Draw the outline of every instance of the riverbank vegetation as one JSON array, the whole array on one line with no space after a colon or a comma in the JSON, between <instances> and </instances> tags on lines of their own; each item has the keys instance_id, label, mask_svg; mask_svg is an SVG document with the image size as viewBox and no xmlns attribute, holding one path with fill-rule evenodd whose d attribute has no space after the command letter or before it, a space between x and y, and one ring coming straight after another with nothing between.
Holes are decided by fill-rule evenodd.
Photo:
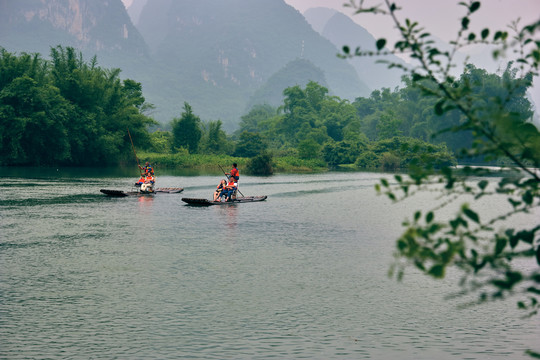
<instances>
[{"instance_id":1,"label":"riverbank vegetation","mask_svg":"<svg viewBox=\"0 0 540 360\"><path fill-rule=\"evenodd\" d=\"M474 146L473 129L466 129L459 135L447 130L466 126L466 118L457 108L438 112L437 99L424 96L422 88L409 76L403 77L403 88L374 90L368 98L359 97L351 102L332 95L327 88L315 82L309 82L305 87L295 86L284 89L282 105L276 108L265 104L255 105L241 117L237 130L230 134L225 132L219 119L202 121L190 104L185 102L181 113L168 124L158 124L148 115L153 106L145 102L140 82L119 79L120 69L102 69L95 58L87 62L72 48L59 47L51 49L51 60L44 60L37 54L12 54L2 49L0 55L0 148L3 155L0 165L76 166L111 165L134 160L128 128L141 161L149 161L160 167L205 168L236 162L248 173L266 175L279 171L306 172L337 168L396 170L416 166L435 168L456 165L458 161L484 162L489 159L459 151ZM516 72L510 64L502 74L492 74L468 64L460 78L451 81L454 87L468 87L480 98L489 98L504 91L506 82L516 82ZM532 118L532 106L526 97L527 83L521 82L504 105L524 123Z\"/></svg>"},{"instance_id":2,"label":"riverbank vegetation","mask_svg":"<svg viewBox=\"0 0 540 360\"><path fill-rule=\"evenodd\" d=\"M128 126L132 136L142 144L149 146L150 136L147 128L156 122L144 114L151 106L145 102L140 84L132 80L120 80L120 69L107 70L99 67L95 58L88 62L72 48L57 47L51 50L51 60L44 60L37 54L14 55L0 48L0 154L0 165L85 165L89 166L123 160L130 155L131 148L127 130Z\"/></svg>"}]
</instances>

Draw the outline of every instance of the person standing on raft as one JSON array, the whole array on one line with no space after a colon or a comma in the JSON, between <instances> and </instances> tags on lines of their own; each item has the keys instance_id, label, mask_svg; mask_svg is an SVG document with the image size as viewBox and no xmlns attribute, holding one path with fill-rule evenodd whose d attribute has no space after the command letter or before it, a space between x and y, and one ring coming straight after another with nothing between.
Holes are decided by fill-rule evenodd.
<instances>
[{"instance_id":1,"label":"person standing on raft","mask_svg":"<svg viewBox=\"0 0 540 360\"><path fill-rule=\"evenodd\" d=\"M138 165L141 170L143 170L144 174L149 174L153 176L154 175L154 171L152 167L147 160L144 167L142 167L139 165Z\"/></svg>"},{"instance_id":2,"label":"person standing on raft","mask_svg":"<svg viewBox=\"0 0 540 360\"><path fill-rule=\"evenodd\" d=\"M231 168L230 173L226 173L226 176L234 177L234 178L237 182L239 179L239 172L237 168L237 163L233 163L232 166L232 170Z\"/></svg>"}]
</instances>

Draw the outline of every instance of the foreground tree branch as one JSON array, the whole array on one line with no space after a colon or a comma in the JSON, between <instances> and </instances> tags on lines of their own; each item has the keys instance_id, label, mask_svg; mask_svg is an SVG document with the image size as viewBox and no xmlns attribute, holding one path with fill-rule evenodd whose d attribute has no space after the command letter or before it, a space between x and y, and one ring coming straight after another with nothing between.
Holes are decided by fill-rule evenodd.
<instances>
[{"instance_id":1,"label":"foreground tree branch","mask_svg":"<svg viewBox=\"0 0 540 360\"><path fill-rule=\"evenodd\" d=\"M439 204L431 211L415 211L411 219L405 222L405 230L396 243L395 261L390 270L390 275L402 279L407 267L412 266L433 278L443 278L448 267L456 268L462 275L460 295L477 293L477 303L519 295L518 307L525 310L528 316L537 315L540 307L540 220L537 216L530 225L516 228L509 226L512 217L539 213L540 201L540 133L530 120L514 110L513 104L520 101L525 89L531 86L533 77L537 76L540 57L540 21L519 28L517 20L509 27L515 34L511 38L507 31L484 28L479 34L469 31L471 19L481 6L480 0L458 4L466 10L456 36L448 52L437 48L430 34L410 19L400 20L398 7L388 0L383 4L371 6L364 0L352 1L345 5L354 8L356 13L370 13L391 17L401 38L386 52L386 39L377 39L376 46L380 52L407 54L412 60L411 68L385 61L389 68L398 67L411 77L413 84L421 89L424 96L437 98L434 110L438 116L457 109L465 120L458 126L447 128L446 132L471 132L473 136L473 148L461 150L463 154L488 161L504 163L505 167L490 169L466 167L460 170L448 166L437 173L427 167L411 167L408 177L396 175L393 182L382 179L376 190L397 202L421 191L436 191ZM494 57L499 58L512 51L518 55L509 64L501 79L505 91L497 94L486 94L469 66L465 63L465 73L459 81L452 75L457 51L473 44L495 47ZM502 195L511 208L490 217L477 204L478 199L499 201ZM463 202L456 214L449 219L438 214L439 210L458 200ZM352 54L350 47L345 46L340 57L375 55L357 50ZM526 261L527 266L516 267L517 259ZM530 356L540 356L533 351L529 351Z\"/></svg>"}]
</instances>

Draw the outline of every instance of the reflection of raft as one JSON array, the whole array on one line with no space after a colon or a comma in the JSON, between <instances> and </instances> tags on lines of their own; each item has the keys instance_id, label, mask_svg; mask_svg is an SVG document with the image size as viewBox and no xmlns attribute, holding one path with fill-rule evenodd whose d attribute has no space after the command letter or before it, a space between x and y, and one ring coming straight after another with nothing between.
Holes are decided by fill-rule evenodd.
<instances>
[{"instance_id":1,"label":"reflection of raft","mask_svg":"<svg viewBox=\"0 0 540 360\"><path fill-rule=\"evenodd\" d=\"M182 200L189 205L198 206L224 205L228 205L242 203L256 202L265 200L268 196L248 196L246 197L240 197L234 200L226 202L213 201L211 200L200 198L182 198Z\"/></svg>"},{"instance_id":2,"label":"reflection of raft","mask_svg":"<svg viewBox=\"0 0 540 360\"><path fill-rule=\"evenodd\" d=\"M156 188L153 192L131 191L126 192L121 190L117 190L101 189L100 192L106 195L114 197L138 196L147 195L154 195L160 193L169 193L167 194L181 193L183 190L183 188Z\"/></svg>"}]
</instances>

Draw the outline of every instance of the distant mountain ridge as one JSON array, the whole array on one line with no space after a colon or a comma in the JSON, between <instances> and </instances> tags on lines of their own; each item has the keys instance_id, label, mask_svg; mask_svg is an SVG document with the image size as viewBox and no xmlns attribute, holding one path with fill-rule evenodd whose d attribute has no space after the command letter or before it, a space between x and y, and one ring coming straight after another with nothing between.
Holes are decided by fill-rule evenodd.
<instances>
[{"instance_id":1,"label":"distant mountain ridge","mask_svg":"<svg viewBox=\"0 0 540 360\"><path fill-rule=\"evenodd\" d=\"M226 1L194 0L175 1L169 0L153 0L146 3L139 20L138 27L152 51L152 56L160 60L177 84L168 83L170 90L166 101L170 102L182 92L196 111L209 108L210 104L219 105L206 114L214 118L222 116L230 118L246 111L247 100L274 74L295 58L305 58L323 71L331 93L352 100L356 97L369 95L370 89L360 79L350 64L336 57L337 49L326 39L314 32L301 14L282 0L230 0ZM185 89L196 89L195 93L191 91Z\"/></svg>"},{"instance_id":2,"label":"distant mountain ridge","mask_svg":"<svg viewBox=\"0 0 540 360\"><path fill-rule=\"evenodd\" d=\"M304 15L307 21L312 25L313 29L329 40L340 50L346 45L353 49L359 46L363 51L376 51L375 45L376 39L365 29L356 23L349 17L333 9L323 8L319 8L307 9ZM406 64L403 60L393 55L382 57L356 57L349 60L350 64L354 67L360 78L372 89L379 89L385 87L393 89L401 84L402 71L397 69L388 69L386 65L378 63L375 61L383 59L402 64Z\"/></svg>"},{"instance_id":3,"label":"distant mountain ridge","mask_svg":"<svg viewBox=\"0 0 540 360\"><path fill-rule=\"evenodd\" d=\"M95 54L106 57L121 55L125 57L134 56L146 57L149 53L146 43L138 31L133 25L121 0L28 0L22 1L0 0L0 45L10 51L39 52L46 58L49 54L49 49L60 44L64 46L72 46L91 56Z\"/></svg>"},{"instance_id":4,"label":"distant mountain ridge","mask_svg":"<svg viewBox=\"0 0 540 360\"><path fill-rule=\"evenodd\" d=\"M248 103L248 109L258 104L266 104L277 107L282 105L284 99L283 90L296 85L304 87L311 81L316 82L324 87L328 87L324 72L318 68L311 62L305 59L298 58L288 63L281 69L275 73L267 80L265 84L255 91Z\"/></svg>"},{"instance_id":5,"label":"distant mountain ridge","mask_svg":"<svg viewBox=\"0 0 540 360\"><path fill-rule=\"evenodd\" d=\"M133 0L131 4L127 9L129 15L134 25L137 26L143 9L146 4L148 0Z\"/></svg>"},{"instance_id":6,"label":"distant mountain ridge","mask_svg":"<svg viewBox=\"0 0 540 360\"><path fill-rule=\"evenodd\" d=\"M0 46L11 52L38 52L48 59L50 48L58 45L75 47L80 50L88 62L96 54L99 66L120 68L122 78L128 77L142 83L144 95L147 101L157 106L153 116L164 125L181 114L183 104L186 100L203 120L222 120L226 130L234 130L241 117L257 102L274 103L282 97L283 86L304 85L310 80L321 82L331 94L352 100L359 96L368 96L371 90L359 77L354 68L345 61L336 57L338 50L331 42L315 32L298 11L281 0L226 0L217 2L210 0L134 0L130 8L132 16L139 16L136 28L121 0L0 0Z\"/></svg>"}]
</instances>

